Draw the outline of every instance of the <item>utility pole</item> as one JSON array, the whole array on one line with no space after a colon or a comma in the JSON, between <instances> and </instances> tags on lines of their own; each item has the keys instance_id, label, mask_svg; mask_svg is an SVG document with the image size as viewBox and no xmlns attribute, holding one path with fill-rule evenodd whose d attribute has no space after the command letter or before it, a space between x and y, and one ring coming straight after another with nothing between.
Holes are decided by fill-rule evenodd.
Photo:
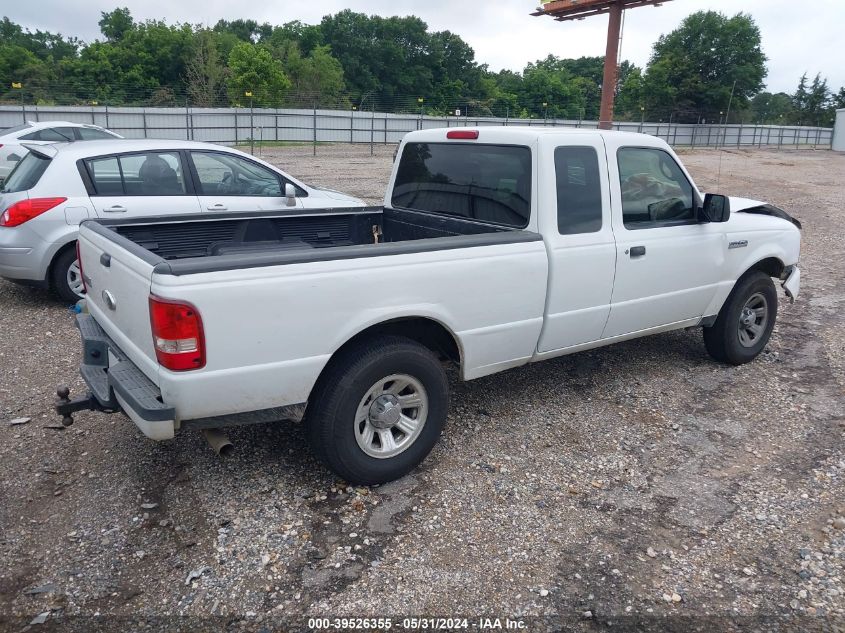
<instances>
[{"instance_id":1,"label":"utility pole","mask_svg":"<svg viewBox=\"0 0 845 633\"><path fill-rule=\"evenodd\" d=\"M419 121L418 128L420 131L423 127L424 107L424 98L419 96L418 101L417 99L420 109Z\"/></svg>"},{"instance_id":2,"label":"utility pole","mask_svg":"<svg viewBox=\"0 0 845 633\"><path fill-rule=\"evenodd\" d=\"M627 8L636 8L651 5L656 7L669 0L552 0L544 3L530 15L537 16L548 15L561 22L583 19L587 17L607 14L609 18L601 95L601 106L599 118L599 129L612 129L613 109L617 81L619 48L623 11Z\"/></svg>"},{"instance_id":3,"label":"utility pole","mask_svg":"<svg viewBox=\"0 0 845 633\"><path fill-rule=\"evenodd\" d=\"M250 153L254 156L254 138L253 115L254 115L253 108L253 91L245 91L244 95L250 99Z\"/></svg>"}]
</instances>

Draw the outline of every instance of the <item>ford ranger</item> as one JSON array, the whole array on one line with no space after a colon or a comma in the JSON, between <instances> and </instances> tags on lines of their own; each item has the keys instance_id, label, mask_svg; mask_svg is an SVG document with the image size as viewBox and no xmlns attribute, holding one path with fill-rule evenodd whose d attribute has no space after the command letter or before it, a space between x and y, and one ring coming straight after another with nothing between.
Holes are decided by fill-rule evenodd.
<instances>
[{"instance_id":1,"label":"ford ranger","mask_svg":"<svg viewBox=\"0 0 845 633\"><path fill-rule=\"evenodd\" d=\"M448 414L446 363L454 363L464 381L585 349L681 328L702 327L705 348L715 360L736 365L752 361L766 346L777 315L776 279L793 301L799 290L800 223L782 210L762 202L701 193L672 149L660 139L640 134L591 130L481 127L410 132L400 145L382 207L226 214L84 221L77 240L88 304L77 317L83 345L81 372L91 392L72 401L63 387L56 408L68 424L74 411L93 409L125 413L150 439L167 440L179 431L283 420L302 420L313 449L329 468L350 483L373 484L398 478L420 464L437 442Z\"/></svg>"}]
</instances>

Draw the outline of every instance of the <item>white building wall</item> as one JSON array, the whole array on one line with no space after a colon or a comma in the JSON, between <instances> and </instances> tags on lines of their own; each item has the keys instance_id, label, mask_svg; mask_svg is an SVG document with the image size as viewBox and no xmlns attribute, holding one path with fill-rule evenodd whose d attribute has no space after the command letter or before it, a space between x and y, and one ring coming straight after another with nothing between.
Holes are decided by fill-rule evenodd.
<instances>
[{"instance_id":1,"label":"white building wall","mask_svg":"<svg viewBox=\"0 0 845 633\"><path fill-rule=\"evenodd\" d=\"M845 109L837 109L836 114L832 144L832 149L836 151L841 151L845 152Z\"/></svg>"}]
</instances>

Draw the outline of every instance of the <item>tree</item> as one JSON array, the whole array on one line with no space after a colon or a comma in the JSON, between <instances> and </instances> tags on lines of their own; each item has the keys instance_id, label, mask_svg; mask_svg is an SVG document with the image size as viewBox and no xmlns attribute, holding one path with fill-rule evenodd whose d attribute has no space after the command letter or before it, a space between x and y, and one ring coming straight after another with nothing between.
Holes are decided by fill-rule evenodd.
<instances>
[{"instance_id":1,"label":"tree","mask_svg":"<svg viewBox=\"0 0 845 633\"><path fill-rule=\"evenodd\" d=\"M801 125L823 125L832 124L834 115L833 109L835 101L828 87L826 79L822 79L821 75L817 73L810 85L807 85L807 75L805 72L800 79L796 92L792 95L791 100L793 107L791 122Z\"/></svg>"},{"instance_id":2,"label":"tree","mask_svg":"<svg viewBox=\"0 0 845 633\"><path fill-rule=\"evenodd\" d=\"M640 108L644 106L645 102L644 95L643 75L641 70L635 66L620 85L614 107L615 111L615 117L619 119L637 119L641 114Z\"/></svg>"},{"instance_id":3,"label":"tree","mask_svg":"<svg viewBox=\"0 0 845 633\"><path fill-rule=\"evenodd\" d=\"M827 119L830 106L830 91L827 85L827 80L821 78L820 74L817 74L812 82L807 102L807 110L808 122L815 125L821 125L822 121Z\"/></svg>"},{"instance_id":4,"label":"tree","mask_svg":"<svg viewBox=\"0 0 845 633\"><path fill-rule=\"evenodd\" d=\"M339 105L345 85L342 66L336 58L332 56L330 46L316 46L307 57L303 57L297 41L281 39L280 34L274 33L271 40L274 46L272 50L273 56L280 61L291 83L291 91L298 99L292 105L311 105L315 103L326 106Z\"/></svg>"},{"instance_id":5,"label":"tree","mask_svg":"<svg viewBox=\"0 0 845 633\"><path fill-rule=\"evenodd\" d=\"M644 105L650 117L666 118L673 112L679 113L675 120L697 120L701 115L708 119L715 119L720 111L726 111L733 91L732 111L746 108L750 98L761 90L766 73L766 58L762 51L759 29L750 15L740 13L730 18L715 11L699 11L688 16L676 30L660 37L654 47L644 79Z\"/></svg>"},{"instance_id":6,"label":"tree","mask_svg":"<svg viewBox=\"0 0 845 633\"><path fill-rule=\"evenodd\" d=\"M192 104L201 107L208 107L220 104L227 74L227 69L222 61L218 50L216 33L208 30L204 30L197 33L195 38L193 55L186 65L185 80L189 97Z\"/></svg>"},{"instance_id":7,"label":"tree","mask_svg":"<svg viewBox=\"0 0 845 633\"><path fill-rule=\"evenodd\" d=\"M250 20L238 19L231 21L220 19L214 27L214 31L220 33L225 33L233 35L242 41L253 43L259 39L259 24L254 20Z\"/></svg>"},{"instance_id":8,"label":"tree","mask_svg":"<svg viewBox=\"0 0 845 633\"><path fill-rule=\"evenodd\" d=\"M251 91L253 102L260 105L275 107L281 106L286 91L291 87L291 83L286 75L280 62L272 57L267 49L259 45L243 42L233 48L229 56L228 63L230 74L228 81L230 99L235 103L241 103L250 98L245 95Z\"/></svg>"},{"instance_id":9,"label":"tree","mask_svg":"<svg viewBox=\"0 0 845 633\"><path fill-rule=\"evenodd\" d=\"M113 42L119 41L130 31L134 28L134 21L128 8L117 8L110 12L101 12L101 18L98 23L100 27L101 31L108 41Z\"/></svg>"},{"instance_id":10,"label":"tree","mask_svg":"<svg viewBox=\"0 0 845 633\"><path fill-rule=\"evenodd\" d=\"M751 123L783 125L792 121L794 114L793 105L791 96L783 92L774 94L767 92L761 92L754 96L751 101L747 116L742 120Z\"/></svg>"},{"instance_id":11,"label":"tree","mask_svg":"<svg viewBox=\"0 0 845 633\"><path fill-rule=\"evenodd\" d=\"M845 108L845 87L842 87L837 94L832 97L832 105L834 109L841 109Z\"/></svg>"}]
</instances>

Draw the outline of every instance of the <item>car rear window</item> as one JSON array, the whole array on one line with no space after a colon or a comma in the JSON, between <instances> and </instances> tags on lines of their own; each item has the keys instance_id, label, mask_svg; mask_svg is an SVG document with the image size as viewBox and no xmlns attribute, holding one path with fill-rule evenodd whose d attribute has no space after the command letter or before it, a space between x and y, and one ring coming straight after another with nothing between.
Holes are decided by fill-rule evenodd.
<instances>
[{"instance_id":1,"label":"car rear window","mask_svg":"<svg viewBox=\"0 0 845 633\"><path fill-rule=\"evenodd\" d=\"M20 137L20 140L28 140L52 142L70 142L75 140L73 128L65 127L59 127L55 128L45 128Z\"/></svg>"},{"instance_id":2,"label":"car rear window","mask_svg":"<svg viewBox=\"0 0 845 633\"><path fill-rule=\"evenodd\" d=\"M529 147L488 145L472 143L409 143L404 146L392 194L393 207L443 214L519 228L527 226L530 215L531 173L531 155Z\"/></svg>"},{"instance_id":3,"label":"car rear window","mask_svg":"<svg viewBox=\"0 0 845 633\"><path fill-rule=\"evenodd\" d=\"M20 124L0 130L0 136L3 136L24 130L33 127L29 123Z\"/></svg>"},{"instance_id":4,"label":"car rear window","mask_svg":"<svg viewBox=\"0 0 845 633\"><path fill-rule=\"evenodd\" d=\"M26 191L33 188L37 183L49 165L51 160L48 158L29 152L24 157L14 168L8 177L3 188L3 192L10 193Z\"/></svg>"}]
</instances>

